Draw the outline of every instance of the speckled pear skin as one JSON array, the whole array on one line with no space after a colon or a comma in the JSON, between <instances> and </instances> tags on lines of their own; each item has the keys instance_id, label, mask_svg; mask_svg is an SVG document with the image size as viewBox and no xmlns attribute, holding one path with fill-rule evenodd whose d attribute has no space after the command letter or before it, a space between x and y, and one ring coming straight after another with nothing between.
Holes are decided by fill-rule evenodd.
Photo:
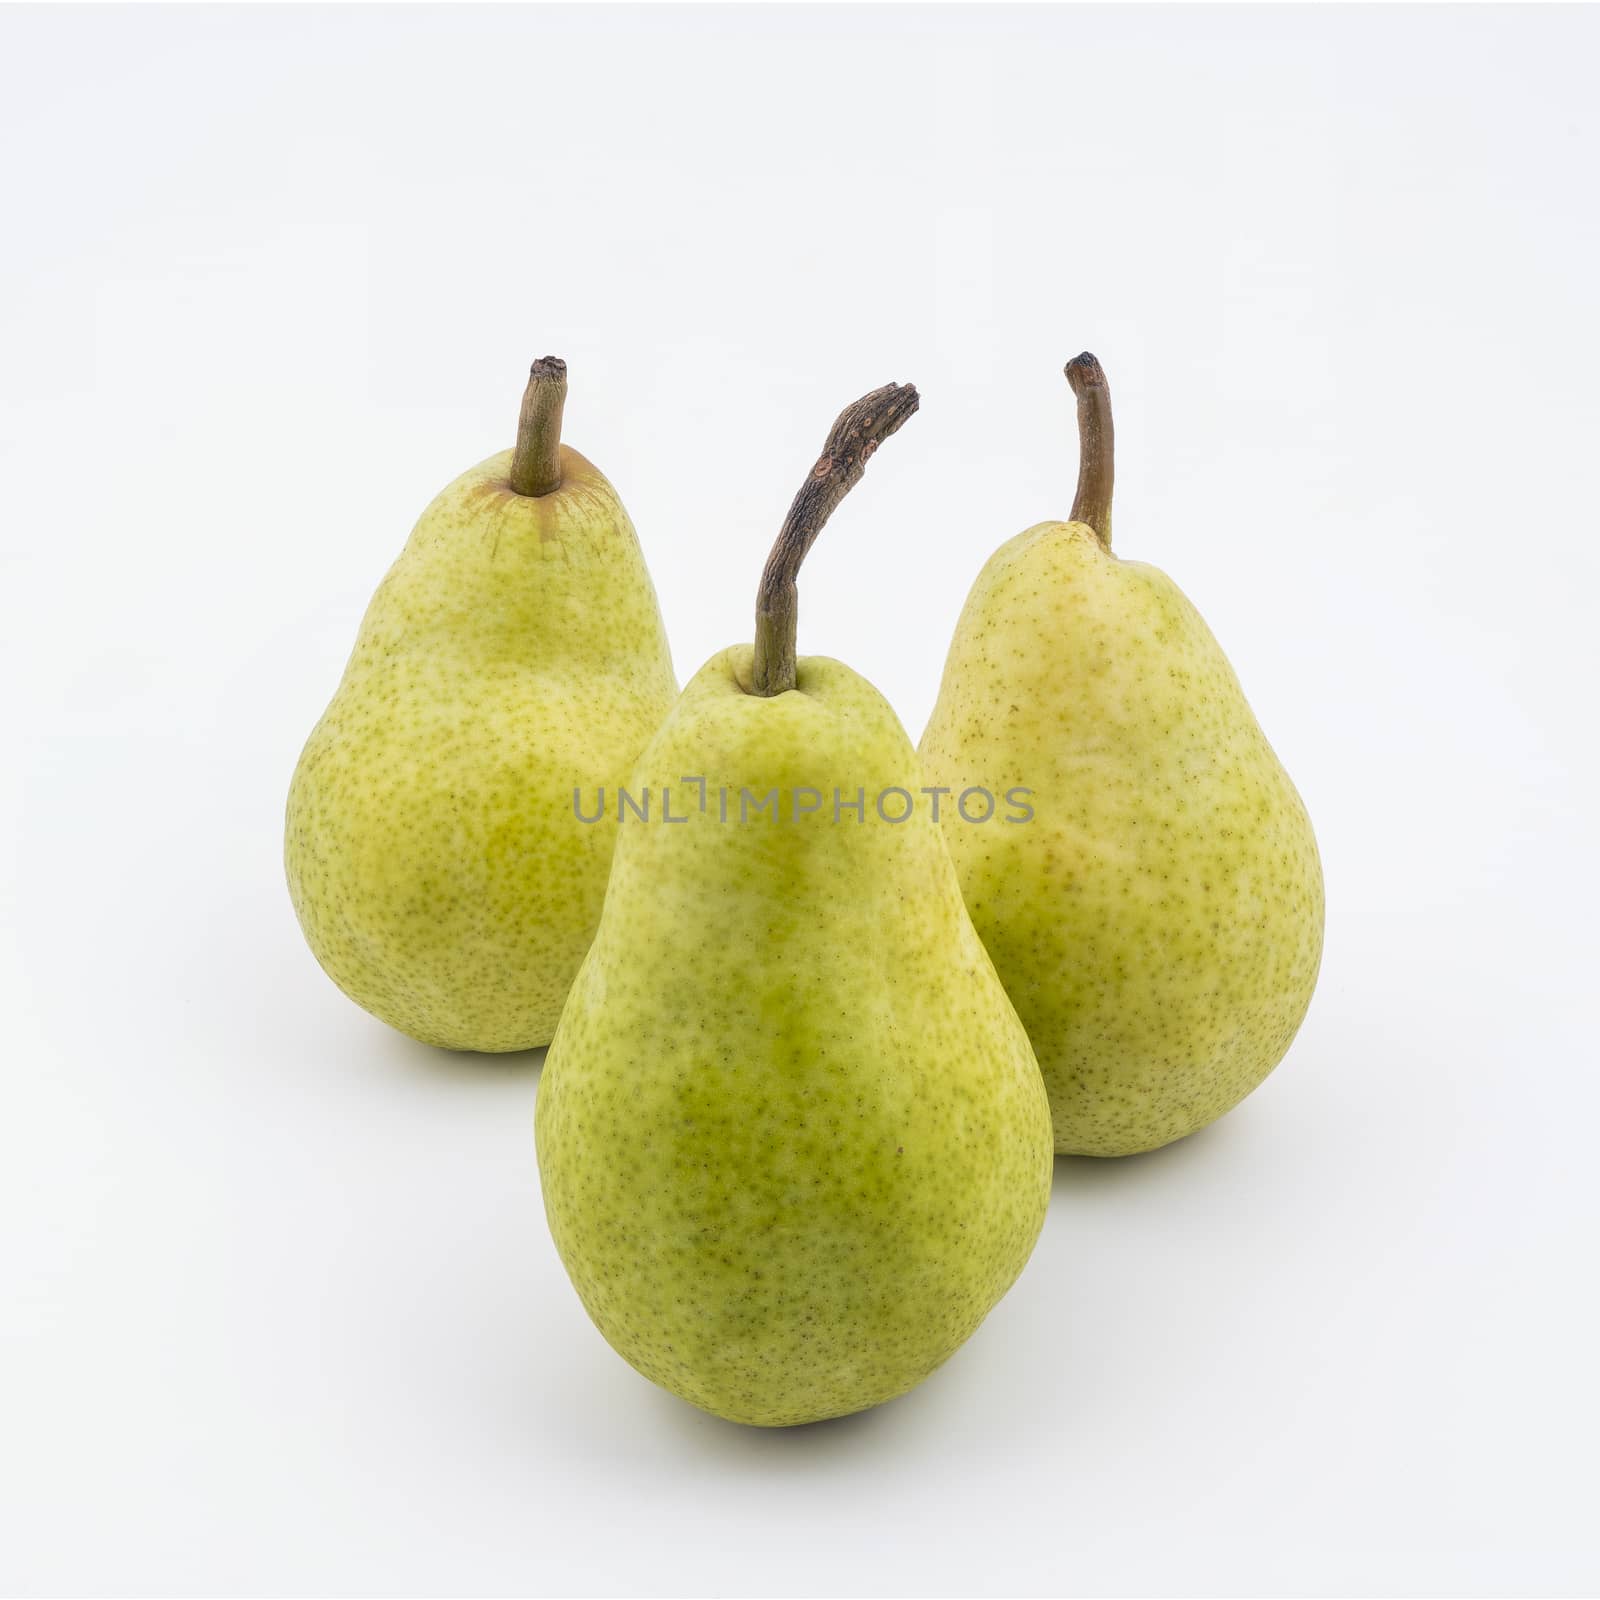
<instances>
[{"instance_id":1,"label":"speckled pear skin","mask_svg":"<svg viewBox=\"0 0 1600 1600\"><path fill-rule=\"evenodd\" d=\"M578 452L561 447L562 484L540 498L514 494L507 481L512 452L498 454L454 480L428 507L372 601L338 692L304 748L288 798L285 855L292 900L311 950L339 987L371 1013L419 1041L456 1049L506 1053L546 1045L599 918L616 832L615 814L588 826L574 814L574 787L592 815L596 788L621 782L677 696L660 610L634 529L611 484Z\"/></svg>"},{"instance_id":2,"label":"speckled pear skin","mask_svg":"<svg viewBox=\"0 0 1600 1600\"><path fill-rule=\"evenodd\" d=\"M1110 1157L1153 1149L1207 1126L1252 1092L1283 1057L1307 1010L1319 970L1324 916L1322 869L1307 812L1251 712L1229 663L1199 614L1164 572L1108 554L1084 523L1041 523L999 548L978 577L956 628L936 706L919 747L926 783L1033 789L1034 820L1020 825L945 826L968 907L1034 1045L1049 1092L1058 1151Z\"/></svg>"},{"instance_id":3,"label":"speckled pear skin","mask_svg":"<svg viewBox=\"0 0 1600 1600\"><path fill-rule=\"evenodd\" d=\"M796 690L766 699L747 693L753 651L746 645L717 655L699 672L639 764L634 787L672 787L672 811L687 823L623 824L599 932L567 1004L538 1089L537 1146L547 1214L559 1252L589 1314L615 1349L647 1377L703 1409L736 1422L781 1427L857 1412L910 1390L966 1340L1019 1274L1040 1231L1049 1195L1052 1159L1047 1099L1028 1041L964 909L949 856L926 807L899 826L877 820L871 798L886 784L916 790L914 753L892 711L871 685L835 660L800 658ZM757 795L813 786L828 797L823 812L796 821L738 820L741 784ZM833 820L834 786L867 789L867 821ZM731 788L730 822L718 821L718 788ZM703 812L684 775L708 780Z\"/></svg>"}]
</instances>

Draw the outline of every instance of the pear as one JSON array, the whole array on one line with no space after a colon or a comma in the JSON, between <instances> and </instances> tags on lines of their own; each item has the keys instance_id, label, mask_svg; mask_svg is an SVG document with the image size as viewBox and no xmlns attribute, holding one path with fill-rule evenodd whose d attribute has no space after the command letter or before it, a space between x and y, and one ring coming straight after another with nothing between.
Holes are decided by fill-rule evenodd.
<instances>
[{"instance_id":1,"label":"pear","mask_svg":"<svg viewBox=\"0 0 1600 1600\"><path fill-rule=\"evenodd\" d=\"M1103 1157L1147 1151L1205 1127L1251 1093L1283 1057L1307 1010L1319 970L1325 906L1319 856L1305 807L1251 712L1228 660L1194 607L1162 571L1112 554L1110 534L1113 438L1108 387L1095 357L1084 353L1066 367L1078 404L1082 464L1070 520L1038 524L999 548L976 579L955 631L935 708L919 747L926 782L953 791L945 829L969 909L1034 1045L1049 1092L1058 1151ZM1031 790L1019 825L963 826L957 806L967 788Z\"/></svg>"},{"instance_id":2,"label":"pear","mask_svg":"<svg viewBox=\"0 0 1600 1600\"><path fill-rule=\"evenodd\" d=\"M898 822L917 786L914 752L892 709L869 683L837 660L795 657L795 574L811 542L874 448L917 408L915 389L891 384L844 411L790 513L761 583L756 643L724 649L699 671L642 757L630 789L651 816L623 822L599 930L566 1006L540 1082L535 1129L544 1199L556 1246L588 1313L614 1348L644 1375L704 1410L741 1423L781 1427L856 1412L908 1391L961 1346L1022 1270L1044 1220L1052 1162L1047 1101L1032 1050L964 908L947 849L926 808Z\"/></svg>"},{"instance_id":3,"label":"pear","mask_svg":"<svg viewBox=\"0 0 1600 1600\"><path fill-rule=\"evenodd\" d=\"M448 485L425 511L369 606L341 684L301 755L288 798L285 857L292 900L311 950L338 986L372 1014L417 1040L454 1049L506 1052L546 1045L599 918L616 832L616 818L582 821L572 794L621 781L675 700L677 688L658 604L633 525L610 483L588 460L559 441L567 378L564 361L544 357L531 370L514 450L492 456Z\"/></svg>"}]
</instances>

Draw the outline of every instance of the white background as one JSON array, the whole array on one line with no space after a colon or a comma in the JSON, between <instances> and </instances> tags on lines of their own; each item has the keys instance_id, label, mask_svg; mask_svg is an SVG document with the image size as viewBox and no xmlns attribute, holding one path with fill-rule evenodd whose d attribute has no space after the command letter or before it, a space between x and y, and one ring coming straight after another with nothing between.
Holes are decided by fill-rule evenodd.
<instances>
[{"instance_id":1,"label":"white background","mask_svg":"<svg viewBox=\"0 0 1600 1600\"><path fill-rule=\"evenodd\" d=\"M0 1208L0 1587L55 1592L1584 1594L1600 1583L1596 1531L1596 777L1600 16L1593 10L657 10L0 12L0 665L6 695ZM1106 362L1118 411L1118 549L1171 571L1217 631L1317 824L1328 880L1327 962L1307 1025L1278 1074L1212 1131L1135 1161L1059 1161L1050 1221L1028 1272L967 1348L919 1391L871 1415L791 1432L746 1431L699 1414L631 1373L587 1323L544 1231L530 1131L539 1060L446 1056L391 1033L336 993L303 946L281 881L281 810L297 750L334 688L368 596L434 491L510 439L528 360L551 350L571 362L567 436L618 484L642 533L682 676L746 636L765 548L835 412L869 386L914 378L925 401L821 539L802 580L801 650L849 660L921 731L964 591L996 543L1068 507L1077 466L1062 361L1087 346Z\"/></svg>"}]
</instances>

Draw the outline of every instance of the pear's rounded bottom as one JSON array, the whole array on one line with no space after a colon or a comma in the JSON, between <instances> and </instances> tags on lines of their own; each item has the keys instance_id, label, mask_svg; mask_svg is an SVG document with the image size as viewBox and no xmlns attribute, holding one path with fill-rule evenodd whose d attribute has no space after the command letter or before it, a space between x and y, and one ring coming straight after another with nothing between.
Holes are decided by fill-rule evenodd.
<instances>
[{"instance_id":1,"label":"pear's rounded bottom","mask_svg":"<svg viewBox=\"0 0 1600 1600\"><path fill-rule=\"evenodd\" d=\"M1200 1115L1195 1115L1193 1106L1177 1107L1154 1102L1131 1111L1124 1094L1109 1100L1080 1092L1060 1092L1047 1072L1055 1154L1110 1159L1147 1154L1185 1140L1213 1125L1249 1098L1279 1063L1280 1057L1253 1071L1242 1091L1235 1083L1232 1095L1213 1096Z\"/></svg>"},{"instance_id":2,"label":"pear's rounded bottom","mask_svg":"<svg viewBox=\"0 0 1600 1600\"><path fill-rule=\"evenodd\" d=\"M554 1033L553 1025L530 1029L525 1033L509 1034L498 1032L415 1030L385 1018L379 1018L397 1031L423 1044L457 1053L502 1055L522 1053L545 1048L551 1043Z\"/></svg>"},{"instance_id":3,"label":"pear's rounded bottom","mask_svg":"<svg viewBox=\"0 0 1600 1600\"><path fill-rule=\"evenodd\" d=\"M369 1012L396 1031L417 1042L431 1047L462 1054L511 1055L546 1048L552 1040L554 1032L553 1026L531 1030L527 1034L507 1035L501 1033L439 1032L409 1027L373 1012Z\"/></svg>"},{"instance_id":4,"label":"pear's rounded bottom","mask_svg":"<svg viewBox=\"0 0 1600 1600\"><path fill-rule=\"evenodd\" d=\"M796 1399L791 1403L743 1404L734 1400L720 1400L684 1393L657 1378L651 1380L674 1397L719 1420L740 1426L777 1430L816 1425L862 1415L903 1397L937 1371L955 1351L951 1351L927 1370L890 1388L843 1404L819 1405Z\"/></svg>"},{"instance_id":5,"label":"pear's rounded bottom","mask_svg":"<svg viewBox=\"0 0 1600 1600\"><path fill-rule=\"evenodd\" d=\"M1070 1139L1058 1141L1054 1146L1056 1155L1109 1160L1152 1153L1188 1138L1210 1126L1209 1122L1181 1133L1159 1137L1151 1141L1121 1144L1109 1143L1078 1143Z\"/></svg>"}]
</instances>

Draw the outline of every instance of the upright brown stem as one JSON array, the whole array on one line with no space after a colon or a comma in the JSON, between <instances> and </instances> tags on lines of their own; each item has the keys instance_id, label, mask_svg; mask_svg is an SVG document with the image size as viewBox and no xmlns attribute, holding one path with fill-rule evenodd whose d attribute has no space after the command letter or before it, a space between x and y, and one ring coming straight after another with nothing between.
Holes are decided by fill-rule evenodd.
<instances>
[{"instance_id":1,"label":"upright brown stem","mask_svg":"<svg viewBox=\"0 0 1600 1600\"><path fill-rule=\"evenodd\" d=\"M892 435L918 409L920 398L913 384L889 384L857 400L840 414L829 434L819 459L794 499L764 569L758 593L752 688L757 696L772 697L796 688L797 576L803 560L832 512L864 473L865 464L882 441Z\"/></svg>"},{"instance_id":2,"label":"upright brown stem","mask_svg":"<svg viewBox=\"0 0 1600 1600\"><path fill-rule=\"evenodd\" d=\"M1070 519L1090 526L1103 548L1109 552L1111 545L1111 510L1114 474L1113 451L1113 427L1108 382L1096 357L1086 351L1067 363L1064 372L1077 399L1077 415L1080 444L1080 471Z\"/></svg>"},{"instance_id":3,"label":"upright brown stem","mask_svg":"<svg viewBox=\"0 0 1600 1600\"><path fill-rule=\"evenodd\" d=\"M561 484L560 457L561 420L567 389L567 364L560 358L547 356L533 362L521 406L517 440L510 471L510 488L519 495L540 497L551 492Z\"/></svg>"}]
</instances>

